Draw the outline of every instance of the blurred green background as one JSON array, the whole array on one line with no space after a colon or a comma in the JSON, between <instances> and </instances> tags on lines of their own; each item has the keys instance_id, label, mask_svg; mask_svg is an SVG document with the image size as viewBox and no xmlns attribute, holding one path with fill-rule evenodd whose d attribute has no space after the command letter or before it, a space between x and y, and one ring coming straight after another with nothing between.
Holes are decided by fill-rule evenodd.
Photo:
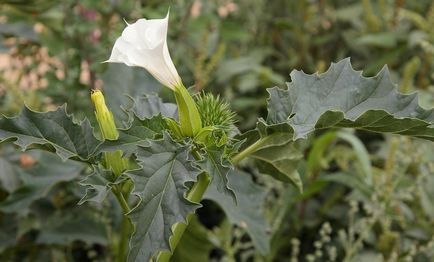
<instances>
[{"instance_id":1,"label":"blurred green background","mask_svg":"<svg viewBox=\"0 0 434 262\"><path fill-rule=\"evenodd\" d=\"M386 63L401 93L420 91L420 103L427 108L434 107L434 2L430 0L361 0L207 0L100 0L0 0L0 113L9 116L17 114L25 103L34 110L45 111L66 103L69 111L78 120L86 117L95 122L89 93L92 88L102 88L116 117L122 119L122 107L131 102L127 96L136 97L157 92L167 101L173 101L170 91L164 88L142 69L103 63L109 56L114 43L127 23L140 18L163 18L170 7L169 37L168 43L172 58L184 83L197 91L203 90L223 96L238 114L238 126L242 132L253 128L258 117L266 117L266 88L277 86L284 88L290 72L295 69L308 73L325 72L331 63L350 56L355 68L367 76L374 76ZM295 188L262 175L253 165L247 163L241 168L252 177L244 185L253 198L245 200L261 206L249 223L238 217L236 209L224 210L210 200L205 200L176 253L176 261L434 261L434 145L415 139L347 130L333 130L319 133L298 144L306 156L298 168L306 187L302 195ZM77 184L89 173L89 168L70 161L63 163L53 155L34 151L23 153L12 146L0 145L0 261L111 261L120 220L119 209L111 198L102 206L91 204L76 206L85 190ZM374 177L374 184L369 183L368 176Z\"/></svg>"}]
</instances>

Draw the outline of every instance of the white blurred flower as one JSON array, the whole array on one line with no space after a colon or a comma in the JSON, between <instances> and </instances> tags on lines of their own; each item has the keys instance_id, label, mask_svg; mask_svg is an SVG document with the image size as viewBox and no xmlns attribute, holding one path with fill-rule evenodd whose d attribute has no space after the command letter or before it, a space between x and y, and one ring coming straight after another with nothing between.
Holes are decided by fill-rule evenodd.
<instances>
[{"instance_id":1,"label":"white blurred flower","mask_svg":"<svg viewBox=\"0 0 434 262\"><path fill-rule=\"evenodd\" d=\"M169 14L163 19L138 19L135 23L127 25L122 34L116 41L110 57L106 62L123 63L129 66L137 66L142 67L149 71L159 82L173 90L178 86L183 84L172 61L169 52L167 44L167 35Z\"/></svg>"}]
</instances>

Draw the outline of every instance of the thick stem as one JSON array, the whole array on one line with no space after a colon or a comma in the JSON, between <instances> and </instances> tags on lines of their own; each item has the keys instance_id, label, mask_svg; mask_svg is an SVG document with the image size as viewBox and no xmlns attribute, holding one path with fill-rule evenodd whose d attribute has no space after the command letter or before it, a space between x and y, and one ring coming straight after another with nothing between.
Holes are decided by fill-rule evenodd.
<instances>
[{"instance_id":1,"label":"thick stem","mask_svg":"<svg viewBox=\"0 0 434 262\"><path fill-rule=\"evenodd\" d=\"M242 160L250 155L256 151L265 143L271 138L271 136L267 136L258 140L254 143L232 158L232 162L234 165L239 163Z\"/></svg>"},{"instance_id":2,"label":"thick stem","mask_svg":"<svg viewBox=\"0 0 434 262\"><path fill-rule=\"evenodd\" d=\"M201 201L204 194L210 182L209 174L205 173L199 174L198 180L193 186L187 195L186 199L192 202L198 203ZM173 227L173 235L170 239L170 244L172 251L174 251L187 227L188 222L192 214L187 218L187 224L182 222L176 223ZM172 252L168 251L164 251L159 254L157 258L157 262L168 262L172 256Z\"/></svg>"},{"instance_id":3,"label":"thick stem","mask_svg":"<svg viewBox=\"0 0 434 262\"><path fill-rule=\"evenodd\" d=\"M121 231L120 239L118 249L118 261L121 262L125 262L128 254L129 248L129 240L132 227L132 224L129 218L125 213L122 218Z\"/></svg>"},{"instance_id":4,"label":"thick stem","mask_svg":"<svg viewBox=\"0 0 434 262\"><path fill-rule=\"evenodd\" d=\"M118 246L117 261L122 262L126 261L127 256L129 248L128 246L129 242L129 238L131 231L132 227L132 223L127 215L131 210L128 204L128 202L125 198L122 192L122 187L119 185L115 185L112 189L112 191L119 203L123 211L123 215L122 219L121 230L120 238Z\"/></svg>"}]
</instances>

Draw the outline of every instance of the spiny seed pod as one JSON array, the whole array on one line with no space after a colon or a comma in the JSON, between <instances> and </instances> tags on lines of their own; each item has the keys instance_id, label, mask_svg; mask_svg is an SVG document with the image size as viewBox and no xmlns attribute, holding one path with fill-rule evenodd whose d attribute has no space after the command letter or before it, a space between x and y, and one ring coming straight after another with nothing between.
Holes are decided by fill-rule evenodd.
<instances>
[{"instance_id":1,"label":"spiny seed pod","mask_svg":"<svg viewBox=\"0 0 434 262\"><path fill-rule=\"evenodd\" d=\"M231 111L228 103L224 101L218 96L214 96L210 93L202 93L196 96L196 101L197 107L203 123L204 127L208 126L212 126L221 128L225 130L231 130L235 121L235 113Z\"/></svg>"}]
</instances>

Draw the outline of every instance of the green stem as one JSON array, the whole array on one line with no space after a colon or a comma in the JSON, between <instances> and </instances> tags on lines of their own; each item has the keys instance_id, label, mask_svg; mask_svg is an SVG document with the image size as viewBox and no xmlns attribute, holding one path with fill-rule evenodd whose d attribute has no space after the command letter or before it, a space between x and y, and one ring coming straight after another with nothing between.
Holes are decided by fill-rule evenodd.
<instances>
[{"instance_id":1,"label":"green stem","mask_svg":"<svg viewBox=\"0 0 434 262\"><path fill-rule=\"evenodd\" d=\"M242 160L250 155L256 151L273 136L267 136L258 140L254 143L232 158L232 162L234 165L237 164Z\"/></svg>"},{"instance_id":2,"label":"green stem","mask_svg":"<svg viewBox=\"0 0 434 262\"><path fill-rule=\"evenodd\" d=\"M125 214L129 213L131 211L127 201L122 193L122 191L121 187L117 186L115 186L112 188L112 192L113 192L121 207Z\"/></svg>"},{"instance_id":3,"label":"green stem","mask_svg":"<svg viewBox=\"0 0 434 262\"><path fill-rule=\"evenodd\" d=\"M198 203L201 201L204 194L210 182L209 174L203 173L199 175L197 182L193 186L187 195L186 199L192 202ZM187 218L187 224L182 222L176 223L173 227L173 235L170 239L171 250L174 251L187 227L188 222L192 214ZM168 251L164 251L159 254L157 258L157 262L168 262L172 256L172 252Z\"/></svg>"},{"instance_id":4,"label":"green stem","mask_svg":"<svg viewBox=\"0 0 434 262\"><path fill-rule=\"evenodd\" d=\"M132 223L127 215L131 210L126 199L125 198L122 192L122 187L118 185L115 185L112 189L112 191L119 203L123 211L123 215L122 219L120 239L119 241L118 252L117 257L118 255L117 261L122 262L126 261L126 259L128 252L129 248L128 246L129 242L129 238L132 227Z\"/></svg>"},{"instance_id":5,"label":"green stem","mask_svg":"<svg viewBox=\"0 0 434 262\"><path fill-rule=\"evenodd\" d=\"M122 220L121 228L121 232L118 250L118 261L121 262L125 262L128 255L129 249L129 244L130 234L132 230L132 224L128 216L124 214Z\"/></svg>"}]
</instances>

